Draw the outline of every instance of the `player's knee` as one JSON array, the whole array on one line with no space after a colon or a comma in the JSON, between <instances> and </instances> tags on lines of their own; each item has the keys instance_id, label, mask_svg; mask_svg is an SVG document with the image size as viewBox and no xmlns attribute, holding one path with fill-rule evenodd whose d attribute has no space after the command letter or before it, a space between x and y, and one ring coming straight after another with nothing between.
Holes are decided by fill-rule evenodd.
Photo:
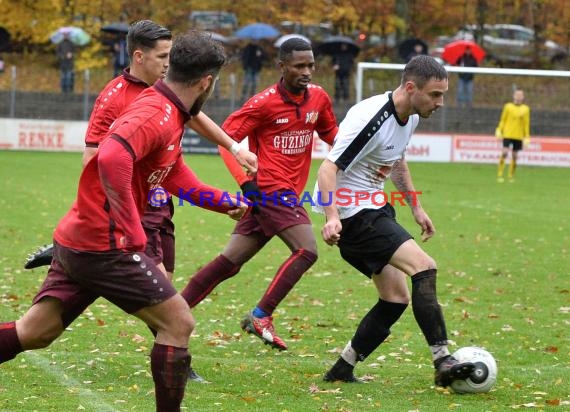
<instances>
[{"instance_id":1,"label":"player's knee","mask_svg":"<svg viewBox=\"0 0 570 412\"><path fill-rule=\"evenodd\" d=\"M310 266L312 266L318 259L318 253L316 249L316 247L314 250L308 249L301 249L297 251L294 252L294 254L297 254L307 261Z\"/></svg>"},{"instance_id":2,"label":"player's knee","mask_svg":"<svg viewBox=\"0 0 570 412\"><path fill-rule=\"evenodd\" d=\"M426 254L423 254L423 256L419 256L414 263L414 268L413 266L412 274L429 270L437 270L437 264L435 260L430 256Z\"/></svg>"},{"instance_id":3,"label":"player's knee","mask_svg":"<svg viewBox=\"0 0 570 412\"><path fill-rule=\"evenodd\" d=\"M405 288L405 290L401 289L397 290L391 290L385 293L381 293L380 298L385 301L396 303L400 304L409 305L411 298L408 288Z\"/></svg>"},{"instance_id":4,"label":"player's knee","mask_svg":"<svg viewBox=\"0 0 570 412\"><path fill-rule=\"evenodd\" d=\"M54 324L48 325L44 325L44 327L29 329L19 328L18 333L22 347L26 350L33 349L42 349L47 347L57 339L63 332L63 326Z\"/></svg>"}]
</instances>

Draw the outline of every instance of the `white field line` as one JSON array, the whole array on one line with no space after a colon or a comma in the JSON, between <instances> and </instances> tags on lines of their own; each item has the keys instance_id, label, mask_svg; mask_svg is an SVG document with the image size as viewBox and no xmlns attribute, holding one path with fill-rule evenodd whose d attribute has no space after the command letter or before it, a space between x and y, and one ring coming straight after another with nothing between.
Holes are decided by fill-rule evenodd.
<instances>
[{"instance_id":1,"label":"white field line","mask_svg":"<svg viewBox=\"0 0 570 412\"><path fill-rule=\"evenodd\" d=\"M94 392L88 389L84 389L86 385L72 378L61 368L55 365L49 363L47 359L36 352L31 352L26 352L26 356L29 361L34 364L61 384L62 387L72 387L78 389L78 400L85 409L100 412L116 412L116 409L111 405L103 401L103 399Z\"/></svg>"}]
</instances>

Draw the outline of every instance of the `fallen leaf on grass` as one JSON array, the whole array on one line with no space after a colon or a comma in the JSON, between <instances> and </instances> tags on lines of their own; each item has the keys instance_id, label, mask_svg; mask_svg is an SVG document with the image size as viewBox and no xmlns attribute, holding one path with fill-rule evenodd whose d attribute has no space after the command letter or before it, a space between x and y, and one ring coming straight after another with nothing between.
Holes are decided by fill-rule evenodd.
<instances>
[{"instance_id":1,"label":"fallen leaf on grass","mask_svg":"<svg viewBox=\"0 0 570 412\"><path fill-rule=\"evenodd\" d=\"M340 386L339 388L331 389L321 389L315 384L311 384L309 388L309 393L313 394L318 393L330 393L337 394L342 393L340 389Z\"/></svg>"},{"instance_id":2,"label":"fallen leaf on grass","mask_svg":"<svg viewBox=\"0 0 570 412\"><path fill-rule=\"evenodd\" d=\"M555 406L559 406L561 402L560 403L560 399L550 399L552 400L547 400L545 401L547 405Z\"/></svg>"}]
</instances>

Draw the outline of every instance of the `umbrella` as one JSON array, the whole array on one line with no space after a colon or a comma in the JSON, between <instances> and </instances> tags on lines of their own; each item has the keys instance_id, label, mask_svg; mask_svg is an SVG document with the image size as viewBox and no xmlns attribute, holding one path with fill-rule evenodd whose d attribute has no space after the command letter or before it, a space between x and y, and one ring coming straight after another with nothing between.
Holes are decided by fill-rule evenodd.
<instances>
[{"instance_id":1,"label":"umbrella","mask_svg":"<svg viewBox=\"0 0 570 412\"><path fill-rule=\"evenodd\" d=\"M277 37L280 32L274 27L268 24L262 23L254 23L242 27L234 33L234 36L241 39L250 39L259 40L261 39Z\"/></svg>"},{"instance_id":2,"label":"umbrella","mask_svg":"<svg viewBox=\"0 0 570 412\"><path fill-rule=\"evenodd\" d=\"M298 34L287 34L280 37L275 41L274 46L279 48L286 41L293 38L298 38L303 40L311 44L311 40L308 38L302 35Z\"/></svg>"},{"instance_id":3,"label":"umbrella","mask_svg":"<svg viewBox=\"0 0 570 412\"><path fill-rule=\"evenodd\" d=\"M227 44L231 43L231 39L221 34L214 32L205 32L211 36L211 39L219 42L223 44Z\"/></svg>"},{"instance_id":4,"label":"umbrella","mask_svg":"<svg viewBox=\"0 0 570 412\"><path fill-rule=\"evenodd\" d=\"M465 52L466 48L470 47L473 55L476 60L480 64L486 54L483 48L482 48L476 43L472 41L466 40L456 40L445 45L442 52L441 57L443 60L450 64L455 65L457 61Z\"/></svg>"},{"instance_id":5,"label":"umbrella","mask_svg":"<svg viewBox=\"0 0 570 412\"><path fill-rule=\"evenodd\" d=\"M50 35L50 39L52 43L57 44L63 41L65 35L68 35L70 40L76 45L83 46L89 43L90 39L90 35L82 29L78 27L66 26L67 27L62 27L55 31Z\"/></svg>"},{"instance_id":6,"label":"umbrella","mask_svg":"<svg viewBox=\"0 0 570 412\"><path fill-rule=\"evenodd\" d=\"M428 46L423 40L416 38L412 37L406 39L399 44L398 49L398 53L403 60L408 61L411 56L418 54L415 49L418 44L422 47L420 54L428 54Z\"/></svg>"},{"instance_id":7,"label":"umbrella","mask_svg":"<svg viewBox=\"0 0 570 412\"><path fill-rule=\"evenodd\" d=\"M342 50L342 45L344 44L348 47L347 51L355 57L359 54L360 48L355 41L348 37L344 36L329 36L318 46L317 51L323 54L332 55L340 53Z\"/></svg>"},{"instance_id":8,"label":"umbrella","mask_svg":"<svg viewBox=\"0 0 570 412\"><path fill-rule=\"evenodd\" d=\"M127 34L129 30L130 26L129 24L122 22L114 22L109 24L102 27L100 31L113 34Z\"/></svg>"}]
</instances>

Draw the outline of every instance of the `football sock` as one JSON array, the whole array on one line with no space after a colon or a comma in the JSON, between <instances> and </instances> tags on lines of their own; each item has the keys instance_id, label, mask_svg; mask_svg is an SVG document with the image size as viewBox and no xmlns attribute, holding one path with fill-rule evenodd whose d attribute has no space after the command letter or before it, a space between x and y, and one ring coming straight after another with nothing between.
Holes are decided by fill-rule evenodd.
<instances>
[{"instance_id":1,"label":"football sock","mask_svg":"<svg viewBox=\"0 0 570 412\"><path fill-rule=\"evenodd\" d=\"M317 255L304 249L300 249L292 253L292 254L281 266L278 270L273 280L266 291L263 297L257 306L267 313L272 314L276 307L285 297L307 270L314 264L317 259Z\"/></svg>"},{"instance_id":2,"label":"football sock","mask_svg":"<svg viewBox=\"0 0 570 412\"><path fill-rule=\"evenodd\" d=\"M436 346L447 345L447 333L442 311L437 299L436 292L436 279L437 269L429 269L412 275L412 306L415 319L425 337L429 346Z\"/></svg>"},{"instance_id":3,"label":"football sock","mask_svg":"<svg viewBox=\"0 0 570 412\"><path fill-rule=\"evenodd\" d=\"M503 176L504 169L505 163L505 158L501 156L500 161L499 159L498 172L497 177L499 177L499 178Z\"/></svg>"},{"instance_id":4,"label":"football sock","mask_svg":"<svg viewBox=\"0 0 570 412\"><path fill-rule=\"evenodd\" d=\"M0 323L0 364L10 360L23 351L21 344L17 335L15 322L10 322L6 323Z\"/></svg>"},{"instance_id":5,"label":"football sock","mask_svg":"<svg viewBox=\"0 0 570 412\"><path fill-rule=\"evenodd\" d=\"M340 357L349 364L354 367L359 359L358 360L358 355L356 351L353 349L351 341L349 341L341 352Z\"/></svg>"},{"instance_id":6,"label":"football sock","mask_svg":"<svg viewBox=\"0 0 570 412\"><path fill-rule=\"evenodd\" d=\"M267 313L260 308L256 306L252 312L252 315L257 318L263 318L271 315Z\"/></svg>"},{"instance_id":7,"label":"football sock","mask_svg":"<svg viewBox=\"0 0 570 412\"><path fill-rule=\"evenodd\" d=\"M236 265L223 255L219 255L213 260L193 275L189 282L181 293L182 296L186 301L191 309L199 303L220 283L238 273L241 267Z\"/></svg>"},{"instance_id":8,"label":"football sock","mask_svg":"<svg viewBox=\"0 0 570 412\"><path fill-rule=\"evenodd\" d=\"M180 411L180 406L183 399L191 358L187 348L182 348L166 345L159 344L155 342L151 354L151 370L155 386L156 412Z\"/></svg>"},{"instance_id":9,"label":"football sock","mask_svg":"<svg viewBox=\"0 0 570 412\"><path fill-rule=\"evenodd\" d=\"M434 361L434 365L438 365L438 360L441 359L445 358L450 355L447 345L430 345L430 349L432 354L432 360Z\"/></svg>"},{"instance_id":10,"label":"football sock","mask_svg":"<svg viewBox=\"0 0 570 412\"><path fill-rule=\"evenodd\" d=\"M400 317L407 308L407 304L390 302L380 299L362 319L356 331L354 336L349 344L357 355L355 361L363 361L390 335L390 328ZM347 362L352 364L352 355L348 358L343 356L344 352L341 355Z\"/></svg>"},{"instance_id":11,"label":"football sock","mask_svg":"<svg viewBox=\"0 0 570 412\"><path fill-rule=\"evenodd\" d=\"M516 169L516 160L513 158L510 163L509 166L509 168L508 177L511 178L513 177Z\"/></svg>"}]
</instances>

